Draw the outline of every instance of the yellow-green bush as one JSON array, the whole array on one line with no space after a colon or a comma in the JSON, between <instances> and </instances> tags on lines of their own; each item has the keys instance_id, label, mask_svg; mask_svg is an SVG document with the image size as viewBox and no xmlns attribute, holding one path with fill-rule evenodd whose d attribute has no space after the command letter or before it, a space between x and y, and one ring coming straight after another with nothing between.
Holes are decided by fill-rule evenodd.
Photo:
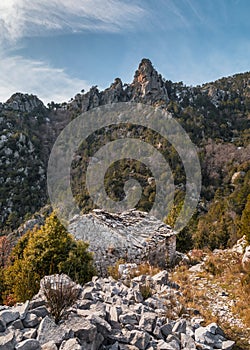
<instances>
[{"instance_id":1,"label":"yellow-green bush","mask_svg":"<svg viewBox=\"0 0 250 350\"><path fill-rule=\"evenodd\" d=\"M93 259L92 255L88 250L88 244L82 241L76 241L72 235L68 233L64 227L57 218L54 212L47 219L44 225L40 228L36 228L31 232L26 233L18 242L11 255L11 264L5 269L4 276L5 288L4 297L10 296L16 301L23 301L30 298L39 291L39 287L40 279L47 275L59 273L64 273L68 275L75 281L82 284L90 280L94 274Z\"/></svg>"}]
</instances>

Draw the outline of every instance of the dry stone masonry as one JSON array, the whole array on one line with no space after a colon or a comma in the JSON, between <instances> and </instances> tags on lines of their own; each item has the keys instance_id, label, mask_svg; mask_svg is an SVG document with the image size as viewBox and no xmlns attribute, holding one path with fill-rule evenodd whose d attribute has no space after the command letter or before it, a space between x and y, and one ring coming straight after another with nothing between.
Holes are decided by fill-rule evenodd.
<instances>
[{"instance_id":1,"label":"dry stone masonry","mask_svg":"<svg viewBox=\"0 0 250 350\"><path fill-rule=\"evenodd\" d=\"M176 250L176 233L167 225L147 213L135 210L131 210L121 213L109 213L103 210L97 209L90 214L74 217L71 222L68 229L77 238L89 242L89 249L95 254L94 258L98 272L102 275L106 276L108 267L114 265L118 260L122 259L127 262L139 264L145 262L164 268L169 264L174 263Z\"/></svg>"}]
</instances>

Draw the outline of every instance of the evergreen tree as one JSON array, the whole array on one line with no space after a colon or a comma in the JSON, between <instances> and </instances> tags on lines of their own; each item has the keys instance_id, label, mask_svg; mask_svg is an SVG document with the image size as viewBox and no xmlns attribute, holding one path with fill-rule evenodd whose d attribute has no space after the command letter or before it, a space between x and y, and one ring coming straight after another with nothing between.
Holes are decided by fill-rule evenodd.
<instances>
[{"instance_id":1,"label":"evergreen tree","mask_svg":"<svg viewBox=\"0 0 250 350\"><path fill-rule=\"evenodd\" d=\"M26 233L19 241L12 253L11 258L12 263L5 271L5 296L10 295L17 301L24 301L31 298L39 289L40 279L46 275L60 273L66 273L75 281L82 284L90 280L94 274L93 259L92 254L87 251L88 244L82 241L76 241L72 235L67 232L54 213L47 219L44 226L38 229L36 228L31 232Z\"/></svg>"}]
</instances>

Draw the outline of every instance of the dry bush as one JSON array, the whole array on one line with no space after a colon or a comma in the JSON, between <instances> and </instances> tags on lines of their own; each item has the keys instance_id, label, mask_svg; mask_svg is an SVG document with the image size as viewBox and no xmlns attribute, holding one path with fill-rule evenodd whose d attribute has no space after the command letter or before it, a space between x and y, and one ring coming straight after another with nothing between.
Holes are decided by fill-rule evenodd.
<instances>
[{"instance_id":1,"label":"dry bush","mask_svg":"<svg viewBox=\"0 0 250 350\"><path fill-rule=\"evenodd\" d=\"M136 270L133 274L132 278L136 277L137 276L144 275L148 275L153 276L161 271L160 267L152 266L148 263L143 263L139 265L138 265Z\"/></svg>"},{"instance_id":2,"label":"dry bush","mask_svg":"<svg viewBox=\"0 0 250 350\"><path fill-rule=\"evenodd\" d=\"M205 270L209 273L215 276L221 276L223 272L224 268L224 263L223 265L221 259L220 255L216 255L212 253L209 253L205 261Z\"/></svg>"},{"instance_id":3,"label":"dry bush","mask_svg":"<svg viewBox=\"0 0 250 350\"><path fill-rule=\"evenodd\" d=\"M188 252L188 256L190 260L190 264L193 265L200 263L202 259L204 256L204 251L199 249L193 249L189 254Z\"/></svg>"},{"instance_id":4,"label":"dry bush","mask_svg":"<svg viewBox=\"0 0 250 350\"><path fill-rule=\"evenodd\" d=\"M52 276L51 278L45 281L43 286L43 290L46 300L46 305L49 309L50 313L54 318L56 324L64 317L66 316L67 309L75 303L77 299L79 294L79 290L75 288L75 284L68 281L66 282L63 278L59 277L59 280L54 280Z\"/></svg>"},{"instance_id":5,"label":"dry bush","mask_svg":"<svg viewBox=\"0 0 250 350\"><path fill-rule=\"evenodd\" d=\"M118 271L119 265L124 264L125 264L125 261L123 259L119 259L113 266L109 266L107 270L108 270L108 274L116 280L117 280L121 277Z\"/></svg>"},{"instance_id":6,"label":"dry bush","mask_svg":"<svg viewBox=\"0 0 250 350\"><path fill-rule=\"evenodd\" d=\"M148 283L142 285L141 284L139 288L143 298L145 300L150 297L151 297L153 293L152 294L152 289Z\"/></svg>"}]
</instances>

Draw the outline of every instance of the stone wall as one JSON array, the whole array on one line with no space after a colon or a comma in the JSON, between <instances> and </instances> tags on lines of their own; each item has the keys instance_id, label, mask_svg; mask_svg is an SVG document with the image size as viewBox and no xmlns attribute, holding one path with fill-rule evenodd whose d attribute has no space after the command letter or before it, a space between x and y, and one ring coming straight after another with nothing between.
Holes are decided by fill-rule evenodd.
<instances>
[{"instance_id":1,"label":"stone wall","mask_svg":"<svg viewBox=\"0 0 250 350\"><path fill-rule=\"evenodd\" d=\"M108 213L102 210L95 210L90 214L75 217L69 225L69 231L78 239L82 239L89 242L89 250L93 252L96 267L99 274L103 276L107 276L108 267L115 265L117 261L122 260L125 262L139 264L148 262L151 265L164 268L174 263L176 252L176 233L167 225L146 213L141 212L134 210L116 214Z\"/></svg>"}]
</instances>

